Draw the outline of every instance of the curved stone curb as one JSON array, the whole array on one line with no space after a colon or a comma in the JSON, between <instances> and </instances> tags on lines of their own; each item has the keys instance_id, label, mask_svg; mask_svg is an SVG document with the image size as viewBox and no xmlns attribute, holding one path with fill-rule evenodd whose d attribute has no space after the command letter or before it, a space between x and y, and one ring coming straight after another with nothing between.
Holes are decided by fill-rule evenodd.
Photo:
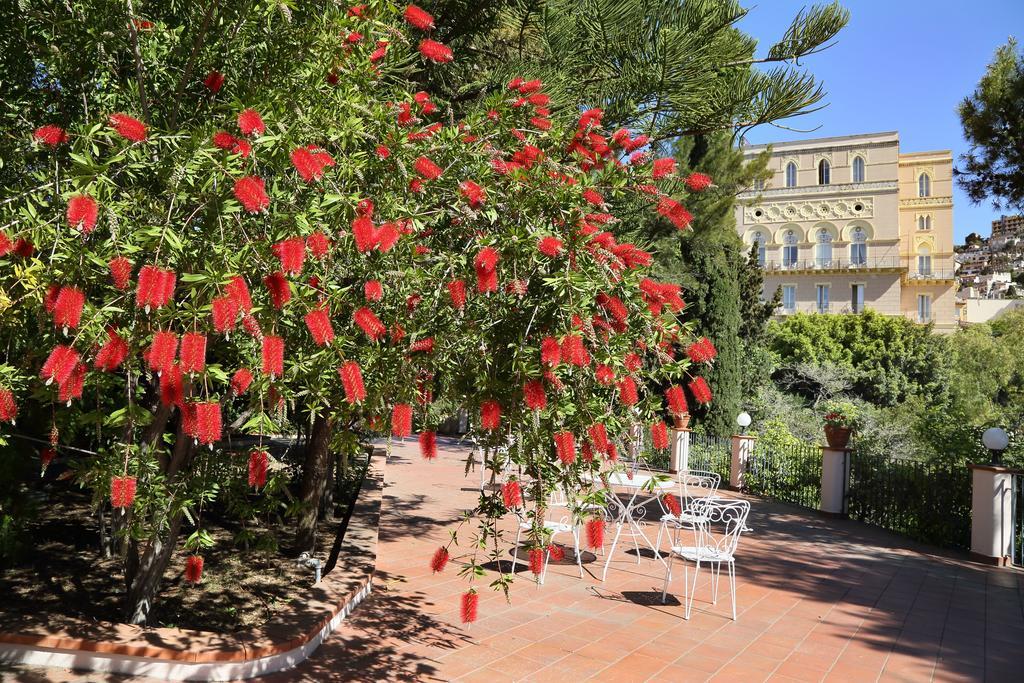
<instances>
[{"instance_id":1,"label":"curved stone curb","mask_svg":"<svg viewBox=\"0 0 1024 683\"><path fill-rule=\"evenodd\" d=\"M346 533L344 546L337 568L291 603L291 609L278 615L259 629L227 635L168 628L149 629L122 624L84 622L61 634L44 631L12 633L0 632L0 662L126 674L165 680L236 680L256 677L293 667L307 659L371 591L377 549L378 529L386 454L377 448L373 453L362 489Z\"/></svg>"}]
</instances>

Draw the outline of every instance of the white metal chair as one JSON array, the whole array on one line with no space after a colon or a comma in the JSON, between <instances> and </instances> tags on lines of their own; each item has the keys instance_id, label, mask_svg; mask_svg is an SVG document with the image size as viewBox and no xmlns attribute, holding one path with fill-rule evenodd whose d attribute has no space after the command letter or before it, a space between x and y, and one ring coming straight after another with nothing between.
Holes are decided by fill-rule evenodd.
<instances>
[{"instance_id":1,"label":"white metal chair","mask_svg":"<svg viewBox=\"0 0 1024 683\"><path fill-rule=\"evenodd\" d=\"M726 564L732 601L732 620L737 620L736 604L735 554L750 511L750 502L743 500L716 498L694 500L693 508L703 514L706 519L689 530L693 535L692 545L677 545L680 530L676 531L667 566L662 597L664 604L671 577L673 560L677 556L684 560L684 595L685 605L684 618L689 620L701 564L711 565L712 604L717 604L718 584L722 565ZM686 562L693 562L695 566L693 584L689 582Z\"/></svg>"},{"instance_id":2,"label":"white metal chair","mask_svg":"<svg viewBox=\"0 0 1024 683\"><path fill-rule=\"evenodd\" d=\"M575 555L581 579L583 574L580 550L579 533L579 526L574 519L570 503L564 491L559 488L549 494L545 511L545 515L554 508L562 508L569 512L557 521L545 519L543 523L543 528L547 533L549 540L543 569L537 580L541 586L544 582L550 559L550 545L557 535L567 533L572 535ZM523 517L518 511L519 525L514 548L517 557L523 531L527 531L534 527L532 522Z\"/></svg>"},{"instance_id":3,"label":"white metal chair","mask_svg":"<svg viewBox=\"0 0 1024 683\"><path fill-rule=\"evenodd\" d=\"M680 514L676 515L668 509L663 500L659 499L663 514L660 519L660 527L655 545L656 553L660 553L662 537L670 526L676 529L692 529L694 524L700 520L699 515L704 510L702 506L695 508L693 502L715 496L720 486L721 478L719 474L713 472L698 470L685 470L678 473L680 505Z\"/></svg>"}]
</instances>

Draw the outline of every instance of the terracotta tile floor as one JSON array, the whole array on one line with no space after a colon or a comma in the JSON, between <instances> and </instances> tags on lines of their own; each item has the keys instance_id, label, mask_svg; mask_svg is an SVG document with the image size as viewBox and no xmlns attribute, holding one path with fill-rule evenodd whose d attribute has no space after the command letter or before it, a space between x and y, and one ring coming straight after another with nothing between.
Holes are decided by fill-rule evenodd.
<instances>
[{"instance_id":1,"label":"terracotta tile floor","mask_svg":"<svg viewBox=\"0 0 1024 683\"><path fill-rule=\"evenodd\" d=\"M267 677L275 681L413 680L508 681L704 681L1024 681L1020 656L1024 641L1024 572L980 566L854 522L827 519L790 507L754 499L749 526L754 530L742 538L738 558L738 621L730 620L727 592L712 606L707 575L702 574L691 620L683 620L680 599L659 602L664 567L651 557L617 549L605 584L598 581L601 557L586 567L581 581L575 565L551 565L544 587L536 586L528 572L519 574L508 604L500 594L482 589L478 621L467 629L459 625L458 600L466 585L453 561L442 575L432 576L427 565L433 551L457 525L460 512L474 504L478 474L463 477L465 448L442 443L438 460L424 463L413 443L396 447L388 462L374 593L314 655L296 669ZM121 680L108 675L89 677L68 672L20 670L16 680ZM681 597L681 577L677 577L669 592ZM470 534L464 528L459 539L467 543Z\"/></svg>"}]
</instances>

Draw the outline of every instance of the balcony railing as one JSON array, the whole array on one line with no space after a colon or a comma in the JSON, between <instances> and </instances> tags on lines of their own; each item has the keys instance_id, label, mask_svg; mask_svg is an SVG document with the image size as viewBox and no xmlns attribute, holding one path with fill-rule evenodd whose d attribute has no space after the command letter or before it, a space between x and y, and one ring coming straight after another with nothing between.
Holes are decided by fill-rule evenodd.
<instances>
[{"instance_id":1,"label":"balcony railing","mask_svg":"<svg viewBox=\"0 0 1024 683\"><path fill-rule=\"evenodd\" d=\"M846 270L898 269L902 268L900 257L881 257L862 260L852 260L848 258L812 259L797 260L791 263L780 261L766 261L763 265L764 271L782 271L815 270L827 271Z\"/></svg>"},{"instance_id":2,"label":"balcony railing","mask_svg":"<svg viewBox=\"0 0 1024 683\"><path fill-rule=\"evenodd\" d=\"M946 280L955 279L957 273L953 270L933 270L926 273L918 272L908 272L906 277L909 281L920 280Z\"/></svg>"},{"instance_id":3,"label":"balcony railing","mask_svg":"<svg viewBox=\"0 0 1024 683\"><path fill-rule=\"evenodd\" d=\"M849 305L831 304L827 304L823 306L813 303L800 302L789 308L782 304L776 311L776 315L791 315L797 313L832 313L853 312Z\"/></svg>"}]
</instances>

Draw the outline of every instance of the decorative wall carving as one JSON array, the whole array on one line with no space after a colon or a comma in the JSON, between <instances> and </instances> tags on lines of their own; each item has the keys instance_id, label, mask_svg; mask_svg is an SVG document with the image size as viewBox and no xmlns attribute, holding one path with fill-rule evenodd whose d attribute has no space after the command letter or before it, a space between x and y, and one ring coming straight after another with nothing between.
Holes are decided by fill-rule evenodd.
<instances>
[{"instance_id":1,"label":"decorative wall carving","mask_svg":"<svg viewBox=\"0 0 1024 683\"><path fill-rule=\"evenodd\" d=\"M951 196L941 197L917 197L900 199L900 207L931 207L940 208L951 207L953 200Z\"/></svg>"},{"instance_id":2,"label":"decorative wall carving","mask_svg":"<svg viewBox=\"0 0 1024 683\"><path fill-rule=\"evenodd\" d=\"M769 202L753 206L744 207L744 224L777 223L799 221L844 220L873 218L873 197L854 196L828 199L808 199L784 202Z\"/></svg>"},{"instance_id":3,"label":"decorative wall carving","mask_svg":"<svg viewBox=\"0 0 1024 683\"><path fill-rule=\"evenodd\" d=\"M760 196L764 199L780 196L816 194L858 194L866 192L898 192L898 185L896 181L868 181L863 183L850 183L823 185L800 186L791 188L783 187L771 187L759 192L743 192L738 195L738 199L748 199Z\"/></svg>"}]
</instances>

